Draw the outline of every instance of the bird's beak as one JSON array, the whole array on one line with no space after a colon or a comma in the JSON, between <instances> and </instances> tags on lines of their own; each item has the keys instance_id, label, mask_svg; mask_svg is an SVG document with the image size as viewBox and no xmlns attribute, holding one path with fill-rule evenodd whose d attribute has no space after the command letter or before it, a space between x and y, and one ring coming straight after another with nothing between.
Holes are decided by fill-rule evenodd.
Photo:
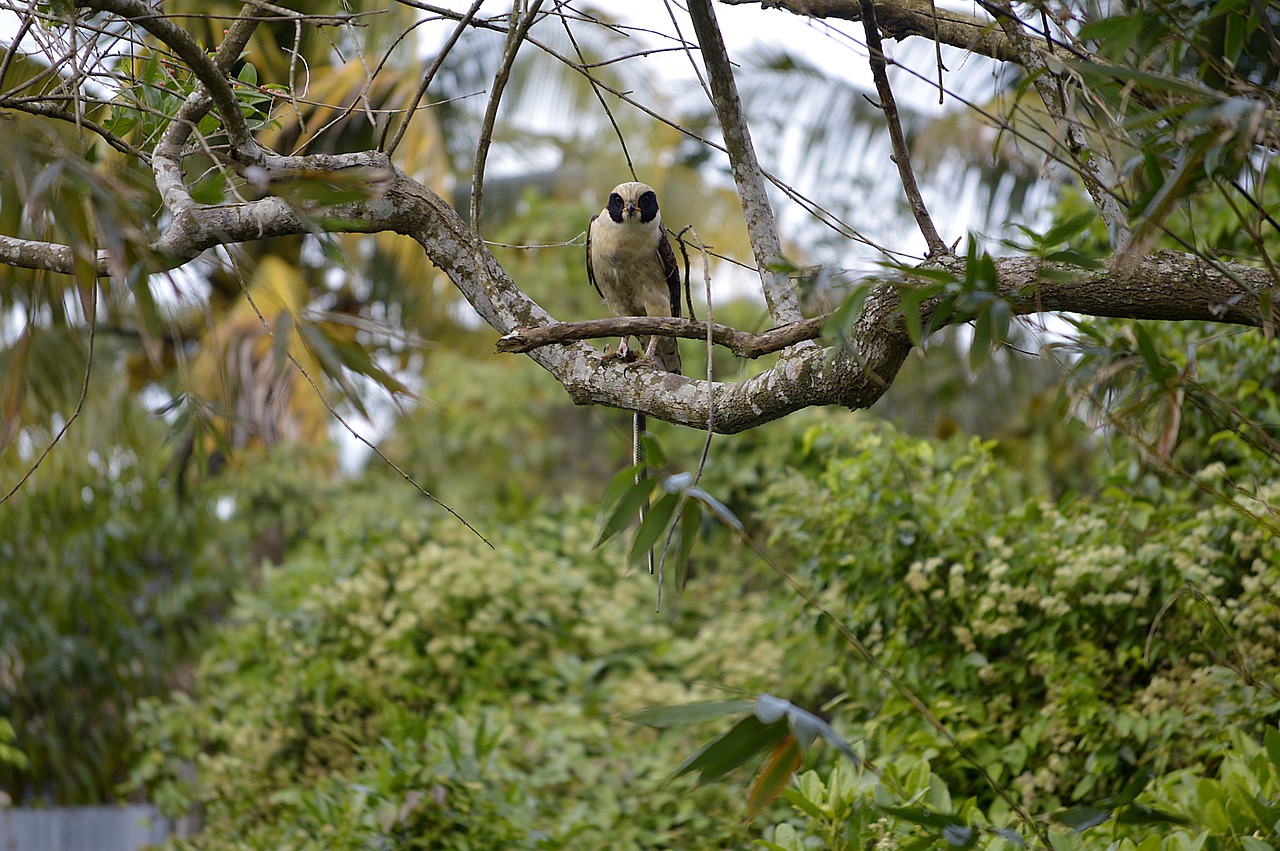
<instances>
[{"instance_id":1,"label":"bird's beak","mask_svg":"<svg viewBox=\"0 0 1280 851\"><path fill-rule=\"evenodd\" d=\"M624 212L627 218L632 218L639 212L637 205L633 202L628 202L624 209Z\"/></svg>"}]
</instances>

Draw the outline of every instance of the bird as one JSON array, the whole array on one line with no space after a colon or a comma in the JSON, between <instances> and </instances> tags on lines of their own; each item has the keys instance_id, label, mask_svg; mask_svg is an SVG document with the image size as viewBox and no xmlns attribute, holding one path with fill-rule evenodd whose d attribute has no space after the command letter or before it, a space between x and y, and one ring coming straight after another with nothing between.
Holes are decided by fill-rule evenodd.
<instances>
[{"instance_id":1,"label":"bird","mask_svg":"<svg viewBox=\"0 0 1280 851\"><path fill-rule=\"evenodd\" d=\"M675 255L662 223L656 192L642 182L625 182L614 188L604 209L590 219L587 231L586 258L588 278L613 313L619 316L681 316L681 280ZM681 374L680 354L675 338L652 336L647 340L641 339L644 357L660 369L673 374ZM647 427L645 414L633 413L632 458L637 486L647 478L643 438ZM619 344L618 354L625 359L629 352L625 336ZM647 499L638 512L642 526L648 512ZM647 557L649 573L654 574L654 554L651 548Z\"/></svg>"},{"instance_id":2,"label":"bird","mask_svg":"<svg viewBox=\"0 0 1280 851\"><path fill-rule=\"evenodd\" d=\"M587 231L586 261L589 280L616 316L681 316L681 281L676 257L662 223L656 194L652 188L641 182L627 182L614 187L605 208L591 218ZM659 369L676 374L681 372L680 354L674 337L653 337L642 341L643 352ZM625 337L619 345L619 354L625 357L629 353Z\"/></svg>"}]
</instances>

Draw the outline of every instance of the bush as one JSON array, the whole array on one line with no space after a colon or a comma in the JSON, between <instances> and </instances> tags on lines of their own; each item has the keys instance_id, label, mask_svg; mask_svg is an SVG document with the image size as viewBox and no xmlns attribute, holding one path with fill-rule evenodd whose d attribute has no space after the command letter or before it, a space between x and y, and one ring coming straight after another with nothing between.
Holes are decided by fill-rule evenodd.
<instances>
[{"instance_id":1,"label":"bush","mask_svg":"<svg viewBox=\"0 0 1280 851\"><path fill-rule=\"evenodd\" d=\"M789 619L772 612L766 595L740 593L740 578L709 580L693 595L655 616L652 580L645 574L618 576L621 554L592 552L593 519L579 507L496 531L493 551L450 519L425 519L406 490L379 486L377 493L348 492L312 536L279 567L264 572L260 592L243 597L196 672L198 697L148 703L140 714L148 756L136 776L167 809L201 805L207 828L189 847L398 848L651 848L729 845L746 840L746 829L724 789L690 790L687 780L663 783L693 742L682 733L655 733L621 719L624 713L655 703L684 702L720 694L706 684L750 690L789 679L788 645ZM195 761L197 783L182 780L187 760Z\"/></svg>"},{"instance_id":2,"label":"bush","mask_svg":"<svg viewBox=\"0 0 1280 851\"><path fill-rule=\"evenodd\" d=\"M1228 504L1196 509L1187 491L1165 488L1152 499L1135 493L1118 477L1095 499L1012 501L1006 497L991 446L977 441L943 446L903 437L887 427L863 424L849 429L820 428L811 441L840 442L821 477L787 476L768 491L761 514L775 548L805 581L824 587L836 615L953 730L968 757L943 739L914 709L852 655L833 686L850 693L839 717L863 735L868 755L909 754L928 759L958 797L974 797L983 808L996 802L992 791L974 769L975 761L1026 805L1042 811L1117 794L1132 776L1145 769L1159 775L1217 761L1222 729L1237 729L1257 739L1278 718L1275 594L1280 584L1280 543L1256 518L1280 498L1280 487L1270 486Z\"/></svg>"},{"instance_id":3,"label":"bush","mask_svg":"<svg viewBox=\"0 0 1280 851\"><path fill-rule=\"evenodd\" d=\"M130 398L99 398L94 394L76 426L0 512L0 725L7 718L16 732L12 744L0 742L0 789L16 804L82 804L116 800L136 756L127 716L141 697L165 693L185 679L210 617L230 600L230 589L243 578L248 554L234 533L215 544L214 540L233 526L212 514L216 495L180 500L165 475L164 431ZM11 451L4 460L5 481L16 481L35 460ZM30 429L23 438L42 448L53 436ZM104 438L93 450L81 438Z\"/></svg>"}]
</instances>

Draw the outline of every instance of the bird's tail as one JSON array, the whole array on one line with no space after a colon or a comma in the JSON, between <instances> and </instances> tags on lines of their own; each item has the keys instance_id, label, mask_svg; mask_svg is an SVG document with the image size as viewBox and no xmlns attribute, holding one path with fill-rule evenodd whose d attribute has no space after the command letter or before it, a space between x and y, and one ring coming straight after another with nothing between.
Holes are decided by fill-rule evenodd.
<instances>
[{"instance_id":1,"label":"bird's tail","mask_svg":"<svg viewBox=\"0 0 1280 851\"><path fill-rule=\"evenodd\" d=\"M645 451L642 438L647 428L646 417L643 413L633 413L633 463L636 467L636 485L641 484L647 477L647 471ZM649 501L647 497L641 504L639 511L639 516L641 524L646 520L649 508ZM655 566L654 550L650 548L647 555L647 561L650 574L654 574Z\"/></svg>"},{"instance_id":2,"label":"bird's tail","mask_svg":"<svg viewBox=\"0 0 1280 851\"><path fill-rule=\"evenodd\" d=\"M654 361L657 367L671 373L682 374L682 366L680 352L675 337L655 337L652 349Z\"/></svg>"}]
</instances>

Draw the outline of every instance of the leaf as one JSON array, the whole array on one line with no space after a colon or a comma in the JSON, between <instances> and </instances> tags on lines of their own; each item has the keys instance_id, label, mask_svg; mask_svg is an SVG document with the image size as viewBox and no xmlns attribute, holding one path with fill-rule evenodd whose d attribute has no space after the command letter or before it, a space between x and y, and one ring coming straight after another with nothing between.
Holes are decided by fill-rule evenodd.
<instances>
[{"instance_id":1,"label":"leaf","mask_svg":"<svg viewBox=\"0 0 1280 851\"><path fill-rule=\"evenodd\" d=\"M704 746L684 761L675 771L673 778L695 771L699 772L699 785L710 783L744 764L763 751L775 746L788 734L787 725L781 721L771 725L762 724L755 715L751 714L743 718L728 731Z\"/></svg>"},{"instance_id":2,"label":"leaf","mask_svg":"<svg viewBox=\"0 0 1280 851\"><path fill-rule=\"evenodd\" d=\"M1008 828L999 828L994 830L994 833L1004 839L1008 842L1021 848L1026 846L1025 839L1015 830Z\"/></svg>"},{"instance_id":3,"label":"leaf","mask_svg":"<svg viewBox=\"0 0 1280 851\"><path fill-rule=\"evenodd\" d=\"M861 285L853 288L840 304L831 314L822 331L823 339L835 342L842 342L848 339L850 329L855 325L862 315L864 306L871 289L869 285Z\"/></svg>"},{"instance_id":4,"label":"leaf","mask_svg":"<svg viewBox=\"0 0 1280 851\"><path fill-rule=\"evenodd\" d=\"M743 524L730 509L706 491L698 487L690 487L687 493L689 497L696 500L706 506L715 517L723 524L739 532L744 530Z\"/></svg>"},{"instance_id":5,"label":"leaf","mask_svg":"<svg viewBox=\"0 0 1280 851\"><path fill-rule=\"evenodd\" d=\"M942 835L950 845L957 847L969 847L975 843L978 835L976 830L971 826L960 824L950 824L942 828Z\"/></svg>"},{"instance_id":6,"label":"leaf","mask_svg":"<svg viewBox=\"0 0 1280 851\"><path fill-rule=\"evenodd\" d=\"M978 372L990 358L992 346L991 318L989 312L983 312L975 321L973 325L974 335L969 347L969 357L970 367L974 372Z\"/></svg>"},{"instance_id":7,"label":"leaf","mask_svg":"<svg viewBox=\"0 0 1280 851\"><path fill-rule=\"evenodd\" d=\"M752 709L754 702L746 699L713 701L676 705L649 707L622 715L626 720L646 726L662 729L685 726L690 726L730 715L738 715Z\"/></svg>"},{"instance_id":8,"label":"leaf","mask_svg":"<svg viewBox=\"0 0 1280 851\"><path fill-rule=\"evenodd\" d=\"M1150 334L1142 324L1134 324L1138 347L1148 369L1156 380L1162 384L1166 383L1176 372L1176 368L1161 358Z\"/></svg>"},{"instance_id":9,"label":"leaf","mask_svg":"<svg viewBox=\"0 0 1280 851\"><path fill-rule=\"evenodd\" d=\"M641 561L663 535L670 524L682 498L676 494L668 493L661 497L652 507L637 530L630 549L629 558L631 562Z\"/></svg>"},{"instance_id":10,"label":"leaf","mask_svg":"<svg viewBox=\"0 0 1280 851\"><path fill-rule=\"evenodd\" d=\"M755 714L764 724L771 724L785 718L789 726L796 734L801 744L806 747L819 737L837 749L857 766L861 761L850 745L823 719L815 714L799 707L786 699L765 693L759 696L755 704Z\"/></svg>"},{"instance_id":11,"label":"leaf","mask_svg":"<svg viewBox=\"0 0 1280 851\"><path fill-rule=\"evenodd\" d=\"M1272 727L1266 730L1264 737L1264 744L1267 755L1273 769L1280 775L1280 728L1276 727Z\"/></svg>"},{"instance_id":12,"label":"leaf","mask_svg":"<svg viewBox=\"0 0 1280 851\"><path fill-rule=\"evenodd\" d=\"M1082 806L1066 809L1054 814L1052 820L1069 828L1076 833L1081 833L1106 822L1112 817L1113 811L1109 809Z\"/></svg>"},{"instance_id":13,"label":"leaf","mask_svg":"<svg viewBox=\"0 0 1280 851\"><path fill-rule=\"evenodd\" d=\"M815 819L826 818L820 806L811 800L802 792L797 789L788 787L781 790L782 796L797 809Z\"/></svg>"},{"instance_id":14,"label":"leaf","mask_svg":"<svg viewBox=\"0 0 1280 851\"><path fill-rule=\"evenodd\" d=\"M1142 768L1131 777L1117 794L1113 802L1116 807L1130 804L1137 798L1155 776L1151 770Z\"/></svg>"},{"instance_id":15,"label":"leaf","mask_svg":"<svg viewBox=\"0 0 1280 851\"><path fill-rule=\"evenodd\" d=\"M687 584L688 574L688 561L701 524L701 507L699 502L692 500L685 500L680 519L679 544L676 562L676 587L678 592L682 592Z\"/></svg>"},{"instance_id":16,"label":"leaf","mask_svg":"<svg viewBox=\"0 0 1280 851\"><path fill-rule=\"evenodd\" d=\"M1183 817L1143 805L1130 803L1118 812L1116 819L1117 823L1124 824L1190 824L1189 820Z\"/></svg>"},{"instance_id":17,"label":"leaf","mask_svg":"<svg viewBox=\"0 0 1280 851\"><path fill-rule=\"evenodd\" d=\"M1097 209L1090 209L1051 227L1041 238L1042 245L1046 247L1056 246L1069 241L1074 237L1087 230L1097 217Z\"/></svg>"},{"instance_id":18,"label":"leaf","mask_svg":"<svg viewBox=\"0 0 1280 851\"><path fill-rule=\"evenodd\" d=\"M934 812L926 808L917 806L903 807L881 806L880 809L898 818L911 823L941 831L950 826L966 826L958 818Z\"/></svg>"},{"instance_id":19,"label":"leaf","mask_svg":"<svg viewBox=\"0 0 1280 851\"><path fill-rule=\"evenodd\" d=\"M794 734L788 734L776 747L772 756L762 769L748 797L747 820L752 820L779 795L803 761L803 749Z\"/></svg>"},{"instance_id":20,"label":"leaf","mask_svg":"<svg viewBox=\"0 0 1280 851\"><path fill-rule=\"evenodd\" d=\"M632 479L626 480L621 496L602 527L595 544L596 548L607 541L628 525L638 514L640 508L649 498L656 483L655 479L647 478L637 482L633 481L634 468L629 468ZM628 473L627 469L622 473Z\"/></svg>"}]
</instances>

